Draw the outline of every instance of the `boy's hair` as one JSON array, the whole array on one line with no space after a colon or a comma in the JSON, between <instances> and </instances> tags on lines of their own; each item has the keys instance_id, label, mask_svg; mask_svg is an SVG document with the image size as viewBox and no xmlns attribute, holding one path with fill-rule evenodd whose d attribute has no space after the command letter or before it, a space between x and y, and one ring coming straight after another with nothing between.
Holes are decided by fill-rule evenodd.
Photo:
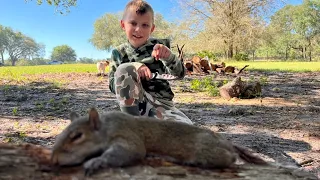
<instances>
[{"instance_id":1,"label":"boy's hair","mask_svg":"<svg viewBox=\"0 0 320 180\"><path fill-rule=\"evenodd\" d=\"M133 0L129 1L125 8L122 19L126 16L128 10L135 10L136 14L141 15L143 15L147 13L147 12L151 12L152 16L152 20L154 21L154 13L153 9L146 1L142 0Z\"/></svg>"}]
</instances>

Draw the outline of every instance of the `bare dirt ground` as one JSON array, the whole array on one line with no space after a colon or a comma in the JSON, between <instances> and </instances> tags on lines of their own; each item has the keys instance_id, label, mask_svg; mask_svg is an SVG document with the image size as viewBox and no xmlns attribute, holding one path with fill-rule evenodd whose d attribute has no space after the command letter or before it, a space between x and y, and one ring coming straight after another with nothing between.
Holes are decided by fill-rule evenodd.
<instances>
[{"instance_id":1,"label":"bare dirt ground","mask_svg":"<svg viewBox=\"0 0 320 180\"><path fill-rule=\"evenodd\" d=\"M232 99L228 101L218 97L210 97L204 92L193 92L190 88L190 80L197 78L203 78L203 76L195 76L187 77L181 81L175 81L171 82L175 96L174 102L196 125L208 128L214 131L223 133L227 138L236 143L247 147L253 150L266 160L292 166L296 166L312 173L320 178L320 72L310 73L278 73L247 72L241 75L243 79L266 77L268 80L262 88L262 97L253 99ZM69 124L68 118L70 111L75 111L81 114L85 114L89 107L95 106L99 111L119 110L114 95L108 90L108 77L99 77L91 73L70 73L68 74L49 74L28 76L28 80L21 82L2 80L0 84L0 143L15 144L27 143L39 145L51 149L55 136L59 133ZM231 76L215 76L217 81L234 78ZM63 84L49 83L46 79L52 79L63 82Z\"/></svg>"}]
</instances>

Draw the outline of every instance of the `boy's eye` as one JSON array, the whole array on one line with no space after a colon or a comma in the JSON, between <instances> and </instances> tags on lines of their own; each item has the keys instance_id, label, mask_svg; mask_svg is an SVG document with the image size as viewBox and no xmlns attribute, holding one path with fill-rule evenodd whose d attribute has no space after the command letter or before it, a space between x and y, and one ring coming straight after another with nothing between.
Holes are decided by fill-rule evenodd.
<instances>
[{"instance_id":1,"label":"boy's eye","mask_svg":"<svg viewBox=\"0 0 320 180\"><path fill-rule=\"evenodd\" d=\"M148 28L149 26L149 24L143 24L144 29L145 28Z\"/></svg>"},{"instance_id":2,"label":"boy's eye","mask_svg":"<svg viewBox=\"0 0 320 180\"><path fill-rule=\"evenodd\" d=\"M136 26L138 24L135 22L130 22L131 25Z\"/></svg>"}]
</instances>

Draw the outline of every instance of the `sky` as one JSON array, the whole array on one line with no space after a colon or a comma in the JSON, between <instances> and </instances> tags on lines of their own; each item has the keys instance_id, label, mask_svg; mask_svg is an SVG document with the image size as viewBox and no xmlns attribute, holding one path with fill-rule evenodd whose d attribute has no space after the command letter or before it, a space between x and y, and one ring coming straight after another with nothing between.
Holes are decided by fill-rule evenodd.
<instances>
[{"instance_id":1,"label":"sky","mask_svg":"<svg viewBox=\"0 0 320 180\"><path fill-rule=\"evenodd\" d=\"M66 44L74 49L78 58L83 57L98 59L110 58L110 53L106 51L97 50L89 41L94 31L94 22L106 13L114 13L122 11L129 0L78 0L76 7L71 7L69 13L62 15L55 11L55 7L47 5L45 1L41 6L37 5L37 0L33 0L28 2L24 0L0 0L1 13L0 14L0 24L7 27L11 27L13 30L20 31L24 34L36 40L36 42L44 44L46 48L45 58L49 58L54 47L57 46ZM165 19L170 21L173 17L177 15L176 8L178 5L175 0L146 0L153 8L156 13L161 13ZM288 3L293 4L299 3L303 0L289 0Z\"/></svg>"}]
</instances>

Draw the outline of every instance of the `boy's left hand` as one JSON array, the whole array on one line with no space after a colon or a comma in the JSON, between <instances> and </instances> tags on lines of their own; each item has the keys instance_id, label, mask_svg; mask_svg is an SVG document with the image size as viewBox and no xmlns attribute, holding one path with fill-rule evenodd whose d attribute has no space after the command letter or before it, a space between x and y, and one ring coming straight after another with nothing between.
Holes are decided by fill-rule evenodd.
<instances>
[{"instance_id":1,"label":"boy's left hand","mask_svg":"<svg viewBox=\"0 0 320 180\"><path fill-rule=\"evenodd\" d=\"M171 50L167 47L165 45L159 44L157 44L153 47L152 56L155 57L156 60L162 59L166 60L171 54Z\"/></svg>"}]
</instances>

